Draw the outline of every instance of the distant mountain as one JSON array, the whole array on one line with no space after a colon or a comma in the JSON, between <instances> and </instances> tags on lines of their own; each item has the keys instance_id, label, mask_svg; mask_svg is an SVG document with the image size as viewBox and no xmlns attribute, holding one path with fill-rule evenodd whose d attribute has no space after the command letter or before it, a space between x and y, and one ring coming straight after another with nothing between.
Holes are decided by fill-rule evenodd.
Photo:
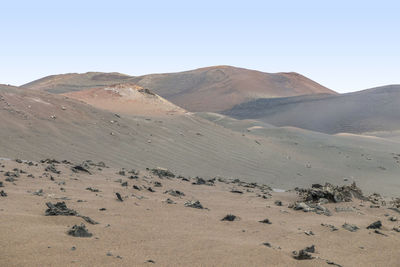
<instances>
[{"instance_id":1,"label":"distant mountain","mask_svg":"<svg viewBox=\"0 0 400 267\"><path fill-rule=\"evenodd\" d=\"M237 104L254 99L263 98L278 97L322 93L334 94L336 93L311 80L297 73L277 73L273 74L228 66L217 66L176 73L158 74L147 75L134 78L132 81L142 86L150 89L174 103L190 111L221 111L232 107Z\"/></svg>"},{"instance_id":2,"label":"distant mountain","mask_svg":"<svg viewBox=\"0 0 400 267\"><path fill-rule=\"evenodd\" d=\"M50 76L27 84L22 87L33 89L42 90L54 93L63 93L83 90L95 87L102 87L118 83L132 83L149 89L173 103L190 111L221 111L231 108L237 104L251 100L260 98L281 97L312 94L336 94L335 92L297 73L267 73L228 66L215 66L182 72L161 74L155 74L133 77L117 73L101 73L67 74Z\"/></svg>"},{"instance_id":3,"label":"distant mountain","mask_svg":"<svg viewBox=\"0 0 400 267\"><path fill-rule=\"evenodd\" d=\"M150 115L154 116L165 115L181 114L186 111L163 98L153 93L149 90L136 85L128 84L118 84L116 85L108 86L100 88L95 88L86 90L67 93L64 95L84 102L98 108L114 112L133 115Z\"/></svg>"},{"instance_id":4,"label":"distant mountain","mask_svg":"<svg viewBox=\"0 0 400 267\"><path fill-rule=\"evenodd\" d=\"M20 86L27 89L31 89L45 91L58 94L63 93L74 91L79 91L92 88L107 86L123 82L133 77L124 74L117 73L88 72L83 74L75 73L53 75L42 78Z\"/></svg>"},{"instance_id":5,"label":"distant mountain","mask_svg":"<svg viewBox=\"0 0 400 267\"><path fill-rule=\"evenodd\" d=\"M240 119L256 119L277 126L293 126L310 130L333 134L342 132L353 133L360 133L380 131L388 131L400 129L400 85L388 85L352 93L337 95L316 95L268 99L259 99L240 104L231 109L227 110L221 113Z\"/></svg>"}]
</instances>

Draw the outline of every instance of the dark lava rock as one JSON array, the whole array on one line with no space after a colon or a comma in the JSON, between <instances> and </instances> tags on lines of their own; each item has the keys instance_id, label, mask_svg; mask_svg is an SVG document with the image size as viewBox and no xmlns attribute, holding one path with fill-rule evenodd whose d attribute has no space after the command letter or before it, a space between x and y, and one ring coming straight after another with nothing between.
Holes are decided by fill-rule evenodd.
<instances>
[{"instance_id":1,"label":"dark lava rock","mask_svg":"<svg viewBox=\"0 0 400 267\"><path fill-rule=\"evenodd\" d=\"M237 220L237 216L230 214L226 215L223 219L222 217L221 221L233 221Z\"/></svg>"},{"instance_id":2,"label":"dark lava rock","mask_svg":"<svg viewBox=\"0 0 400 267\"><path fill-rule=\"evenodd\" d=\"M267 218L258 222L262 223L267 224L272 224L269 219L268 220Z\"/></svg>"},{"instance_id":3,"label":"dark lava rock","mask_svg":"<svg viewBox=\"0 0 400 267\"><path fill-rule=\"evenodd\" d=\"M67 207L65 203L66 202L58 202L55 204L50 203L52 202L47 202L46 204L48 208L45 212L45 215L48 216L60 216L58 215L65 216L75 216L78 214L75 210L69 209Z\"/></svg>"},{"instance_id":4,"label":"dark lava rock","mask_svg":"<svg viewBox=\"0 0 400 267\"><path fill-rule=\"evenodd\" d=\"M7 193L3 190L1 190L0 193L0 197L7 197Z\"/></svg>"},{"instance_id":5,"label":"dark lava rock","mask_svg":"<svg viewBox=\"0 0 400 267\"><path fill-rule=\"evenodd\" d=\"M43 159L45 160L40 160L40 163L55 164L59 164L60 162L54 159Z\"/></svg>"},{"instance_id":6,"label":"dark lava rock","mask_svg":"<svg viewBox=\"0 0 400 267\"><path fill-rule=\"evenodd\" d=\"M81 226L75 225L67 232L69 236L70 235L76 237L92 237L92 233L88 232L85 225L83 224L79 225Z\"/></svg>"},{"instance_id":7,"label":"dark lava rock","mask_svg":"<svg viewBox=\"0 0 400 267\"><path fill-rule=\"evenodd\" d=\"M378 221L374 222L367 227L367 229L379 229L383 226L382 225L381 221Z\"/></svg>"},{"instance_id":8,"label":"dark lava rock","mask_svg":"<svg viewBox=\"0 0 400 267\"><path fill-rule=\"evenodd\" d=\"M121 186L127 187L128 186L128 182L124 181L126 182L121 183Z\"/></svg>"},{"instance_id":9,"label":"dark lava rock","mask_svg":"<svg viewBox=\"0 0 400 267\"><path fill-rule=\"evenodd\" d=\"M139 186L133 185L133 189L140 191L141 189Z\"/></svg>"},{"instance_id":10,"label":"dark lava rock","mask_svg":"<svg viewBox=\"0 0 400 267\"><path fill-rule=\"evenodd\" d=\"M167 169L159 168L155 168L150 171L155 175L156 175L160 178L167 177L171 178L175 178L175 174L174 174L170 171Z\"/></svg>"},{"instance_id":11,"label":"dark lava rock","mask_svg":"<svg viewBox=\"0 0 400 267\"><path fill-rule=\"evenodd\" d=\"M76 165L72 167L71 168L72 171L75 172L84 172L90 174L92 173L90 172L88 167L86 166L84 165L86 164L79 164L81 165Z\"/></svg>"},{"instance_id":12,"label":"dark lava rock","mask_svg":"<svg viewBox=\"0 0 400 267\"><path fill-rule=\"evenodd\" d=\"M387 235L376 229L375 228L374 233L379 234L384 236L388 236Z\"/></svg>"},{"instance_id":13,"label":"dark lava rock","mask_svg":"<svg viewBox=\"0 0 400 267\"><path fill-rule=\"evenodd\" d=\"M96 188L91 187L87 187L86 190L93 192L100 192L100 190Z\"/></svg>"},{"instance_id":14,"label":"dark lava rock","mask_svg":"<svg viewBox=\"0 0 400 267\"><path fill-rule=\"evenodd\" d=\"M99 224L99 223L90 218L91 217L81 215L77 215L77 217L81 217L83 219L87 222L94 225Z\"/></svg>"},{"instance_id":15,"label":"dark lava rock","mask_svg":"<svg viewBox=\"0 0 400 267\"><path fill-rule=\"evenodd\" d=\"M124 170L120 170L118 173L119 175L124 176L126 175L124 174L126 174Z\"/></svg>"},{"instance_id":16,"label":"dark lava rock","mask_svg":"<svg viewBox=\"0 0 400 267\"><path fill-rule=\"evenodd\" d=\"M215 178L213 179L206 180L200 177L196 177L195 180L196 178L195 182L191 183L194 185L204 185L213 186L215 182L216 179Z\"/></svg>"},{"instance_id":17,"label":"dark lava rock","mask_svg":"<svg viewBox=\"0 0 400 267\"><path fill-rule=\"evenodd\" d=\"M200 202L201 201L196 200L198 201L188 201L184 203L184 206L187 207L195 208L200 209L204 209L204 208Z\"/></svg>"},{"instance_id":18,"label":"dark lava rock","mask_svg":"<svg viewBox=\"0 0 400 267\"><path fill-rule=\"evenodd\" d=\"M343 228L351 232L355 232L360 228L355 225L351 224L349 224L346 223L342 225Z\"/></svg>"},{"instance_id":19,"label":"dark lava rock","mask_svg":"<svg viewBox=\"0 0 400 267\"><path fill-rule=\"evenodd\" d=\"M266 242L262 244L266 246L268 247L272 247L270 243L269 242Z\"/></svg>"},{"instance_id":20,"label":"dark lava rock","mask_svg":"<svg viewBox=\"0 0 400 267\"><path fill-rule=\"evenodd\" d=\"M53 164L48 165L45 169L45 171L50 172L57 174L59 174L62 172L58 170L57 170L55 165Z\"/></svg>"},{"instance_id":21,"label":"dark lava rock","mask_svg":"<svg viewBox=\"0 0 400 267\"><path fill-rule=\"evenodd\" d=\"M326 260L326 262L328 265L332 265L338 267L342 267L342 265L336 263L328 260Z\"/></svg>"},{"instance_id":22,"label":"dark lava rock","mask_svg":"<svg viewBox=\"0 0 400 267\"><path fill-rule=\"evenodd\" d=\"M326 199L330 202L338 203L339 202L350 202L354 198L366 200L360 188L358 188L354 181L351 185L339 186L335 186L329 183L327 183L324 185L317 184L313 184L311 188L307 189L296 189L306 202L311 202L316 203L320 201L320 199Z\"/></svg>"},{"instance_id":23,"label":"dark lava rock","mask_svg":"<svg viewBox=\"0 0 400 267\"><path fill-rule=\"evenodd\" d=\"M150 187L149 187L146 189L150 192L157 192L154 190Z\"/></svg>"},{"instance_id":24,"label":"dark lava rock","mask_svg":"<svg viewBox=\"0 0 400 267\"><path fill-rule=\"evenodd\" d=\"M156 187L162 187L162 184L160 182L156 181L154 183L155 188Z\"/></svg>"},{"instance_id":25,"label":"dark lava rock","mask_svg":"<svg viewBox=\"0 0 400 267\"><path fill-rule=\"evenodd\" d=\"M313 259L313 256L309 253L304 250L299 250L299 252L294 251L293 254L293 258L295 258L297 260L308 260Z\"/></svg>"},{"instance_id":26,"label":"dark lava rock","mask_svg":"<svg viewBox=\"0 0 400 267\"><path fill-rule=\"evenodd\" d=\"M168 190L163 193L165 194L169 194L175 197L181 197L186 195L182 192L178 190Z\"/></svg>"},{"instance_id":27,"label":"dark lava rock","mask_svg":"<svg viewBox=\"0 0 400 267\"><path fill-rule=\"evenodd\" d=\"M0 181L0 187L4 187L4 185L2 181Z\"/></svg>"},{"instance_id":28,"label":"dark lava rock","mask_svg":"<svg viewBox=\"0 0 400 267\"><path fill-rule=\"evenodd\" d=\"M234 193L243 194L243 191L237 190L232 190L229 192Z\"/></svg>"},{"instance_id":29,"label":"dark lava rock","mask_svg":"<svg viewBox=\"0 0 400 267\"><path fill-rule=\"evenodd\" d=\"M283 201L277 200L273 203L277 206L282 206L283 205L282 202Z\"/></svg>"},{"instance_id":30,"label":"dark lava rock","mask_svg":"<svg viewBox=\"0 0 400 267\"><path fill-rule=\"evenodd\" d=\"M118 192L114 193L116 194L118 200L122 202L123 202L123 200L121 196Z\"/></svg>"},{"instance_id":31,"label":"dark lava rock","mask_svg":"<svg viewBox=\"0 0 400 267\"><path fill-rule=\"evenodd\" d=\"M102 211L106 211L106 208L101 208L98 210Z\"/></svg>"},{"instance_id":32,"label":"dark lava rock","mask_svg":"<svg viewBox=\"0 0 400 267\"><path fill-rule=\"evenodd\" d=\"M177 203L172 200L168 198L167 198L165 202L168 204L175 204Z\"/></svg>"}]
</instances>

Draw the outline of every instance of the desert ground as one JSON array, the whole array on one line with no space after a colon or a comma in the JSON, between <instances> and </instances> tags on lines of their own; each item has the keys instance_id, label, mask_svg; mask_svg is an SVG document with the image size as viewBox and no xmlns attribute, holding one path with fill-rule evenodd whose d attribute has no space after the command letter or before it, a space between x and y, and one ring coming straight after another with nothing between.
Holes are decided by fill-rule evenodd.
<instances>
[{"instance_id":1,"label":"desert ground","mask_svg":"<svg viewBox=\"0 0 400 267\"><path fill-rule=\"evenodd\" d=\"M322 266L397 266L400 259L398 252L400 233L395 230L400 224L397 220L400 210L387 200L377 197L362 200L355 198L347 202L316 204L324 209L322 215L312 211L296 210L292 207L304 201L298 191L276 192L266 185L248 183L218 177L212 180L193 177L178 176L164 169L137 170L112 168L103 163L85 162L81 164L66 161L44 160L37 162L16 161L2 159L0 165L2 186L0 190L8 196L0 196L0 235L0 265L5 266ZM55 204L63 201L69 210L77 212L78 216L49 215L47 203ZM67 234L74 225L81 226L82 222L91 236L86 238ZM298 251L312 246L306 254L310 259L297 260ZM369 225L379 220L383 225L376 229L366 229ZM342 227L345 223L360 228L353 232ZM231 221L222 221L227 214L237 216ZM196 208L196 201L200 202L203 208ZM118 200L116 193L120 194L122 201Z\"/></svg>"},{"instance_id":2,"label":"desert ground","mask_svg":"<svg viewBox=\"0 0 400 267\"><path fill-rule=\"evenodd\" d=\"M74 73L48 76L22 86L0 85L0 262L0 266L324 266L398 266L400 241L400 178L400 161L399 86L387 86L349 94L339 94L297 73L265 73L227 66L217 66L179 73L153 74L136 77L118 73Z\"/></svg>"}]
</instances>

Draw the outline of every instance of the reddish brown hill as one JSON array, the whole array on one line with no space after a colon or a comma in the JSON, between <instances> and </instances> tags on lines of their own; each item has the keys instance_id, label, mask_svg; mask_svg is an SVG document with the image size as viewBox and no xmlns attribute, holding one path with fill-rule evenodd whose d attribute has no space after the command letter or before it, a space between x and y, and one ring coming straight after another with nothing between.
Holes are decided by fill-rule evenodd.
<instances>
[{"instance_id":1,"label":"reddish brown hill","mask_svg":"<svg viewBox=\"0 0 400 267\"><path fill-rule=\"evenodd\" d=\"M182 72L161 74L153 74L136 77L129 76L117 73L95 73L52 75L22 86L30 89L43 90L54 93L65 93L73 91L78 91L120 83L132 83L149 89L173 103L190 111L221 111L231 108L237 104L260 98L268 98L315 94L336 94L335 92L297 73L267 73L228 66L215 66Z\"/></svg>"},{"instance_id":2,"label":"reddish brown hill","mask_svg":"<svg viewBox=\"0 0 400 267\"><path fill-rule=\"evenodd\" d=\"M71 98L79 100L98 108L108 110L114 112L133 115L144 115L157 116L164 115L181 114L185 112L184 110L150 91L134 84L116 84L118 85L108 86L101 88L95 88L81 91L66 93L65 95Z\"/></svg>"},{"instance_id":3,"label":"reddish brown hill","mask_svg":"<svg viewBox=\"0 0 400 267\"><path fill-rule=\"evenodd\" d=\"M336 94L335 92L297 73L267 73L228 66L216 66L183 72L147 75L139 77L133 78L132 81L142 86L150 89L179 106L191 111L221 111L232 107L237 104L254 99L313 94Z\"/></svg>"}]
</instances>

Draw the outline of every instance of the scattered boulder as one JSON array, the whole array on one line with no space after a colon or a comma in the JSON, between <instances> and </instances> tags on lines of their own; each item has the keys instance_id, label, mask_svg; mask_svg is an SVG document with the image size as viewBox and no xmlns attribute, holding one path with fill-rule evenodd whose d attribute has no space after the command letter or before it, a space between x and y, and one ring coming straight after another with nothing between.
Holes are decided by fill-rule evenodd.
<instances>
[{"instance_id":1,"label":"scattered boulder","mask_svg":"<svg viewBox=\"0 0 400 267\"><path fill-rule=\"evenodd\" d=\"M221 221L234 221L238 219L237 216L231 214L227 214L224 218L221 219Z\"/></svg>"},{"instance_id":2,"label":"scattered boulder","mask_svg":"<svg viewBox=\"0 0 400 267\"><path fill-rule=\"evenodd\" d=\"M90 218L91 217L81 215L77 215L77 217L81 217L83 219L87 222L94 225L96 224L100 224L99 223Z\"/></svg>"},{"instance_id":3,"label":"scattered boulder","mask_svg":"<svg viewBox=\"0 0 400 267\"><path fill-rule=\"evenodd\" d=\"M305 212L309 212L313 210L308 206L308 205L303 202L299 202L298 204L297 202L293 208L295 210L303 210Z\"/></svg>"},{"instance_id":4,"label":"scattered boulder","mask_svg":"<svg viewBox=\"0 0 400 267\"><path fill-rule=\"evenodd\" d=\"M67 234L76 237L92 237L92 233L91 233L87 230L85 225L82 223L80 226L76 225L75 225L69 230L68 230Z\"/></svg>"},{"instance_id":5,"label":"scattered boulder","mask_svg":"<svg viewBox=\"0 0 400 267\"><path fill-rule=\"evenodd\" d=\"M170 189L172 190L168 190L164 192L164 194L168 194L175 197L181 197L186 195L182 192L178 190L174 190Z\"/></svg>"},{"instance_id":6,"label":"scattered boulder","mask_svg":"<svg viewBox=\"0 0 400 267\"><path fill-rule=\"evenodd\" d=\"M46 204L48 208L45 212L45 215L48 216L75 216L79 214L74 210L67 208L65 202L58 202L55 204L50 203L52 202L47 202Z\"/></svg>"},{"instance_id":7,"label":"scattered boulder","mask_svg":"<svg viewBox=\"0 0 400 267\"><path fill-rule=\"evenodd\" d=\"M400 226L398 227L393 227L393 230L397 232L400 232Z\"/></svg>"},{"instance_id":8,"label":"scattered boulder","mask_svg":"<svg viewBox=\"0 0 400 267\"><path fill-rule=\"evenodd\" d=\"M38 190L32 193L34 195L39 196L43 196L43 190L41 189Z\"/></svg>"},{"instance_id":9,"label":"scattered boulder","mask_svg":"<svg viewBox=\"0 0 400 267\"><path fill-rule=\"evenodd\" d=\"M139 186L135 185L133 185L133 189L140 191L141 189Z\"/></svg>"},{"instance_id":10,"label":"scattered boulder","mask_svg":"<svg viewBox=\"0 0 400 267\"><path fill-rule=\"evenodd\" d=\"M162 184L160 182L156 181L154 183L155 188L156 187L162 187Z\"/></svg>"},{"instance_id":11,"label":"scattered boulder","mask_svg":"<svg viewBox=\"0 0 400 267\"><path fill-rule=\"evenodd\" d=\"M50 172L57 174L59 174L62 172L58 170L57 170L55 165L53 163L49 165L45 168L45 171Z\"/></svg>"},{"instance_id":12,"label":"scattered boulder","mask_svg":"<svg viewBox=\"0 0 400 267\"><path fill-rule=\"evenodd\" d=\"M283 205L282 202L283 201L277 200L273 203L277 206L282 206Z\"/></svg>"},{"instance_id":13,"label":"scattered boulder","mask_svg":"<svg viewBox=\"0 0 400 267\"><path fill-rule=\"evenodd\" d=\"M188 201L184 203L184 204L185 207L189 207L199 209L204 209L204 208L200 202L201 201L195 200L197 201Z\"/></svg>"},{"instance_id":14,"label":"scattered boulder","mask_svg":"<svg viewBox=\"0 0 400 267\"><path fill-rule=\"evenodd\" d=\"M123 200L120 194L121 193L116 192L115 195L116 193L117 199L121 202L123 202Z\"/></svg>"},{"instance_id":15,"label":"scattered boulder","mask_svg":"<svg viewBox=\"0 0 400 267\"><path fill-rule=\"evenodd\" d=\"M295 258L297 260L307 260L315 258L309 253L314 253L315 251L315 246L313 245L311 246L306 248L298 251L293 251L293 258Z\"/></svg>"},{"instance_id":16,"label":"scattered boulder","mask_svg":"<svg viewBox=\"0 0 400 267\"><path fill-rule=\"evenodd\" d=\"M243 194L243 191L237 190L231 190L230 192L232 193Z\"/></svg>"},{"instance_id":17,"label":"scattered boulder","mask_svg":"<svg viewBox=\"0 0 400 267\"><path fill-rule=\"evenodd\" d=\"M351 232L355 232L360 229L359 228L359 227L353 224L348 224L346 223L342 225L343 228Z\"/></svg>"},{"instance_id":18,"label":"scattered boulder","mask_svg":"<svg viewBox=\"0 0 400 267\"><path fill-rule=\"evenodd\" d=\"M367 225L367 229L380 229L382 226L382 224L380 220L377 221L372 223L368 226Z\"/></svg>"},{"instance_id":19,"label":"scattered boulder","mask_svg":"<svg viewBox=\"0 0 400 267\"><path fill-rule=\"evenodd\" d=\"M156 175L160 178L166 177L169 178L175 178L175 174L174 174L170 171L168 169L158 168L155 168L151 169L151 172L155 175Z\"/></svg>"},{"instance_id":20,"label":"scattered boulder","mask_svg":"<svg viewBox=\"0 0 400 267\"><path fill-rule=\"evenodd\" d=\"M126 181L122 183L121 182L121 186L126 187L128 186L128 182Z\"/></svg>"},{"instance_id":21,"label":"scattered boulder","mask_svg":"<svg viewBox=\"0 0 400 267\"><path fill-rule=\"evenodd\" d=\"M175 202L169 198L168 198L164 201L168 204L176 204L176 202Z\"/></svg>"},{"instance_id":22,"label":"scattered boulder","mask_svg":"<svg viewBox=\"0 0 400 267\"><path fill-rule=\"evenodd\" d=\"M326 224L322 223L321 226L323 226L327 227L332 231L338 231L339 229L333 225L329 224Z\"/></svg>"},{"instance_id":23,"label":"scattered boulder","mask_svg":"<svg viewBox=\"0 0 400 267\"><path fill-rule=\"evenodd\" d=\"M71 170L76 173L77 172L84 172L90 174L92 173L89 170L89 164L86 162L83 163L78 165L76 165L71 167Z\"/></svg>"},{"instance_id":24,"label":"scattered boulder","mask_svg":"<svg viewBox=\"0 0 400 267\"><path fill-rule=\"evenodd\" d=\"M200 177L196 177L195 180L196 178L195 182L191 183L194 185L204 185L213 186L215 182L216 179L215 178L213 179L206 180Z\"/></svg>"},{"instance_id":25,"label":"scattered boulder","mask_svg":"<svg viewBox=\"0 0 400 267\"><path fill-rule=\"evenodd\" d=\"M258 222L266 224L272 224L272 222L268 219L267 218Z\"/></svg>"},{"instance_id":26,"label":"scattered boulder","mask_svg":"<svg viewBox=\"0 0 400 267\"><path fill-rule=\"evenodd\" d=\"M86 190L93 192L100 192L100 190L96 188L91 187L87 187Z\"/></svg>"},{"instance_id":27,"label":"scattered boulder","mask_svg":"<svg viewBox=\"0 0 400 267\"><path fill-rule=\"evenodd\" d=\"M303 198L305 202L309 202L318 203L321 198L326 199L330 202L336 203L343 202L350 202L354 198L361 199L365 200L366 199L363 195L361 189L357 187L355 181L351 185L339 186L335 186L329 183L327 183L324 185L317 184L313 184L311 188L307 189L301 189L295 188Z\"/></svg>"},{"instance_id":28,"label":"scattered boulder","mask_svg":"<svg viewBox=\"0 0 400 267\"><path fill-rule=\"evenodd\" d=\"M0 193L0 197L7 197L8 196L6 192L3 190L1 190Z\"/></svg>"},{"instance_id":29,"label":"scattered boulder","mask_svg":"<svg viewBox=\"0 0 400 267\"><path fill-rule=\"evenodd\" d=\"M155 190L150 187L149 187L146 189L150 192L157 192Z\"/></svg>"},{"instance_id":30,"label":"scattered boulder","mask_svg":"<svg viewBox=\"0 0 400 267\"><path fill-rule=\"evenodd\" d=\"M0 187L4 187L4 185L2 181L0 181Z\"/></svg>"},{"instance_id":31,"label":"scattered boulder","mask_svg":"<svg viewBox=\"0 0 400 267\"><path fill-rule=\"evenodd\" d=\"M393 222L399 221L398 220L398 218L394 216L392 216L388 219Z\"/></svg>"}]
</instances>

